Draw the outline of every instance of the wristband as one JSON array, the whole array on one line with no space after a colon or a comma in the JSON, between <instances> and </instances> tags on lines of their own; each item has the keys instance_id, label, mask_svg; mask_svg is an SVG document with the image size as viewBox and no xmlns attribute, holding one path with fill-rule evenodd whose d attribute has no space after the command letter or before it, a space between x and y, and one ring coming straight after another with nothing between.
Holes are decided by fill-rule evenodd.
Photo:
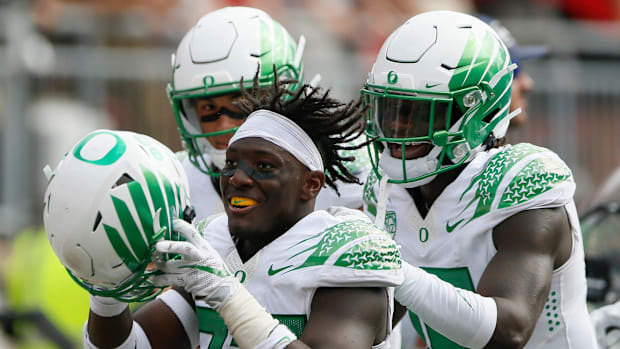
<instances>
[{"instance_id":1,"label":"wristband","mask_svg":"<svg viewBox=\"0 0 620 349\"><path fill-rule=\"evenodd\" d=\"M241 286L235 292L219 309L218 312L224 321L227 327L240 348L253 348L257 346L270 336L272 332L279 324L256 300L245 288Z\"/></svg>"},{"instance_id":2,"label":"wristband","mask_svg":"<svg viewBox=\"0 0 620 349\"><path fill-rule=\"evenodd\" d=\"M120 315L124 310L128 308L128 303L124 303L110 297L105 297L97 296L90 294L90 308L91 312L101 317L112 317Z\"/></svg>"}]
</instances>

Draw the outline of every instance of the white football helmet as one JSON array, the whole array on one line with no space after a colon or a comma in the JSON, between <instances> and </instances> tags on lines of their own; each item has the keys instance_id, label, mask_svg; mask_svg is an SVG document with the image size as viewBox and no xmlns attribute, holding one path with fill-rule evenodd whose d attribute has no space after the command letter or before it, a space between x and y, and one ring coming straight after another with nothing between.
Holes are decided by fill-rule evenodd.
<instances>
[{"instance_id":1,"label":"white football helmet","mask_svg":"<svg viewBox=\"0 0 620 349\"><path fill-rule=\"evenodd\" d=\"M44 198L43 219L48 238L55 253L75 281L92 294L116 298L123 301L137 301L151 299L162 289L153 285L148 278L151 272L146 270L156 243L159 239L178 239L172 228L173 218L181 217L191 220L192 209L189 205L189 186L185 172L173 153L166 147L150 137L132 132L96 130L80 140L65 156L51 175Z\"/></svg>"},{"instance_id":2,"label":"white football helmet","mask_svg":"<svg viewBox=\"0 0 620 349\"><path fill-rule=\"evenodd\" d=\"M297 46L285 28L261 10L245 7L228 7L210 13L201 18L193 28L184 36L172 58L172 79L167 88L179 130L189 154L189 159L200 171L213 176L219 176L219 172L214 171L210 163L221 169L225 161L225 149L215 149L208 140L208 137L234 132L235 128L209 133L203 133L194 107L195 99L239 92L242 78L245 87L251 87L254 77L258 71L260 86L269 86L273 83L276 73L279 79L293 79L298 82L289 88L296 90L303 82L302 54L305 40L302 36ZM245 119L246 114L219 110L214 117L224 114L235 119Z\"/></svg>"},{"instance_id":3,"label":"white football helmet","mask_svg":"<svg viewBox=\"0 0 620 349\"><path fill-rule=\"evenodd\" d=\"M505 135L510 117L509 110L513 70L517 67L512 64L507 49L494 31L489 26L473 16L450 11L433 11L414 16L392 33L384 43L362 91L364 102L369 106L367 135L375 140L370 148L373 167L378 176L382 176L379 167L390 178L389 183L398 183L406 187L414 187L428 183L439 173L447 171L471 159L475 153L485 149L488 143ZM426 156L406 160L405 145L427 143L431 150ZM388 143L398 144L402 149L402 157L394 158L389 150Z\"/></svg>"}]
</instances>

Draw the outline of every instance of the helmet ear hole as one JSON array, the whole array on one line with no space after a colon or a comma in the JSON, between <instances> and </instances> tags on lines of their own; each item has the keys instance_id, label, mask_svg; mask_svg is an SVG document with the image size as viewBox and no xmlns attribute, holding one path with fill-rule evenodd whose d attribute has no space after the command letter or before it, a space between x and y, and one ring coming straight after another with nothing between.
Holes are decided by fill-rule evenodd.
<instances>
[{"instance_id":1,"label":"helmet ear hole","mask_svg":"<svg viewBox=\"0 0 620 349\"><path fill-rule=\"evenodd\" d=\"M499 111L499 109L494 109L486 115L482 120L485 124L489 124L494 117Z\"/></svg>"}]
</instances>

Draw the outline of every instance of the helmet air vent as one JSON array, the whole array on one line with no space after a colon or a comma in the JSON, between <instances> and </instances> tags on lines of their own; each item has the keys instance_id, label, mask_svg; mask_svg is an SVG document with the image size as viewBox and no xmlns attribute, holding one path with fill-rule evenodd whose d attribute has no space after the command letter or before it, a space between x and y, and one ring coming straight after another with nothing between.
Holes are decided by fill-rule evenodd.
<instances>
[{"instance_id":1,"label":"helmet air vent","mask_svg":"<svg viewBox=\"0 0 620 349\"><path fill-rule=\"evenodd\" d=\"M222 19L223 20L201 22L193 29L190 40L190 53L192 62L197 64L204 63L212 63L226 59L230 54L238 37L237 30L233 22ZM213 43L206 46L205 43Z\"/></svg>"},{"instance_id":2,"label":"helmet air vent","mask_svg":"<svg viewBox=\"0 0 620 349\"><path fill-rule=\"evenodd\" d=\"M51 197L51 193L49 193L47 199L47 201L43 204L46 205L46 209L48 214L50 213L50 207Z\"/></svg>"},{"instance_id":3,"label":"helmet air vent","mask_svg":"<svg viewBox=\"0 0 620 349\"><path fill-rule=\"evenodd\" d=\"M100 211L98 211L97 216L96 216L92 230L92 232L95 232L100 223L102 219L102 216Z\"/></svg>"},{"instance_id":4,"label":"helmet air vent","mask_svg":"<svg viewBox=\"0 0 620 349\"><path fill-rule=\"evenodd\" d=\"M113 189L127 183L135 181L134 180L129 174L125 173L124 173L115 183L112 187L111 189Z\"/></svg>"},{"instance_id":5,"label":"helmet air vent","mask_svg":"<svg viewBox=\"0 0 620 349\"><path fill-rule=\"evenodd\" d=\"M386 52L386 58L390 61L400 63L416 63L437 43L438 29L436 25L420 24L401 27L389 43ZM415 34L418 39L415 44L411 44L409 38Z\"/></svg>"}]
</instances>

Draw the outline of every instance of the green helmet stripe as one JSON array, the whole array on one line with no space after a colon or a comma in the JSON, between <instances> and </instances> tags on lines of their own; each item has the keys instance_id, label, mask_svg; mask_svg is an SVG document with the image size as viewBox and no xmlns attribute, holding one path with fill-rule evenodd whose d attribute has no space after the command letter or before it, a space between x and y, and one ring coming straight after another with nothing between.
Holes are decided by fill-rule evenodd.
<instances>
[{"instance_id":1,"label":"green helmet stripe","mask_svg":"<svg viewBox=\"0 0 620 349\"><path fill-rule=\"evenodd\" d=\"M160 216L160 227L169 227L169 220L167 207L161 189L159 182L157 178L154 173L153 173L145 167L141 166L146 180L151 198L153 202L154 210L156 212L161 209Z\"/></svg>"},{"instance_id":2,"label":"green helmet stripe","mask_svg":"<svg viewBox=\"0 0 620 349\"><path fill-rule=\"evenodd\" d=\"M140 183L136 182L128 183L128 188L133 201L137 210L141 225L148 241L150 241L153 235L153 218L150 212L148 203L145 195Z\"/></svg>"},{"instance_id":3,"label":"green helmet stripe","mask_svg":"<svg viewBox=\"0 0 620 349\"><path fill-rule=\"evenodd\" d=\"M125 244L117 230L114 228L105 224L103 224L104 229L109 240L116 253L131 272L135 272L140 268L140 264L133 255Z\"/></svg>"},{"instance_id":4,"label":"green helmet stripe","mask_svg":"<svg viewBox=\"0 0 620 349\"><path fill-rule=\"evenodd\" d=\"M288 60L286 48L286 44L283 45L282 42L286 42L286 38L284 34L281 26L273 21L271 21L271 25L273 38L271 42L272 45L271 50L271 64L276 64L276 68L287 62ZM278 62L275 61L278 60Z\"/></svg>"},{"instance_id":5,"label":"green helmet stripe","mask_svg":"<svg viewBox=\"0 0 620 349\"><path fill-rule=\"evenodd\" d=\"M261 19L260 32L261 30L261 77L271 76L273 73L273 65L275 65L277 70L288 65L292 66L295 54L295 44L289 34L279 23L272 21L267 22Z\"/></svg>"},{"instance_id":6,"label":"green helmet stripe","mask_svg":"<svg viewBox=\"0 0 620 349\"><path fill-rule=\"evenodd\" d=\"M175 201L175 196L174 191L172 185L169 180L165 177L161 176L164 187L166 194L166 196L168 203L167 207L170 209L173 207L178 208L179 206L176 200ZM172 221L169 221L169 225L167 226L172 226ZM170 220L174 218L169 216ZM170 214L172 214L172 210L171 209ZM177 214L179 213L178 211Z\"/></svg>"},{"instance_id":7,"label":"green helmet stripe","mask_svg":"<svg viewBox=\"0 0 620 349\"><path fill-rule=\"evenodd\" d=\"M261 19L260 21L261 43L261 51L260 64L261 76L265 76L269 75L273 72L272 65L273 44L272 37L273 25L270 25L265 21Z\"/></svg>"},{"instance_id":8,"label":"green helmet stripe","mask_svg":"<svg viewBox=\"0 0 620 349\"><path fill-rule=\"evenodd\" d=\"M485 63L484 69L477 69L472 72L471 76L467 78L465 83L468 85L476 85L480 83L486 75L490 73L493 75L501 69L503 61L498 63L498 56L497 56L500 51L498 46L498 41L493 38L490 33L487 33L484 38L481 44L480 50L481 52L478 52L478 57L482 54L487 57L493 57L480 63Z\"/></svg>"},{"instance_id":9,"label":"green helmet stripe","mask_svg":"<svg viewBox=\"0 0 620 349\"><path fill-rule=\"evenodd\" d=\"M117 198L112 195L112 200L123 230L124 230L129 243L136 256L140 259L147 255L148 249L147 245L142 235L137 233L139 230L129 209L123 200Z\"/></svg>"},{"instance_id":10,"label":"green helmet stripe","mask_svg":"<svg viewBox=\"0 0 620 349\"><path fill-rule=\"evenodd\" d=\"M449 87L451 91L457 90L464 86L477 85L483 78L489 72L493 74L500 70L504 61L501 57L497 57L492 61L478 59L478 57L490 57L493 50L497 50L497 40L488 33L486 35L480 47L478 47L478 41L475 33L470 33L466 46L452 77L449 83Z\"/></svg>"}]
</instances>

